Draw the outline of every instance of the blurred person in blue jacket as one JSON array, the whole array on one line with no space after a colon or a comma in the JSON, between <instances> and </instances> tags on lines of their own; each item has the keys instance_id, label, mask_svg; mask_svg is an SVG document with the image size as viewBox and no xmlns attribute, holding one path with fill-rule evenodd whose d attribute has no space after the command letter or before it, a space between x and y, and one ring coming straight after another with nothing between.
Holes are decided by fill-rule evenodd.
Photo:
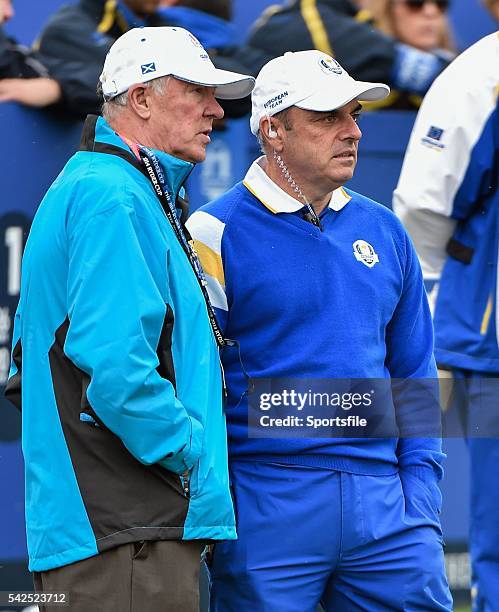
<instances>
[{"instance_id":1,"label":"blurred person in blue jacket","mask_svg":"<svg viewBox=\"0 0 499 612\"><path fill-rule=\"evenodd\" d=\"M453 379L453 392L448 407L459 411L468 440L471 468L470 530L473 608L477 612L499 611L499 384L498 311L499 175L499 32L484 38L462 53L437 79L425 97L414 126L393 200L393 206L413 239L434 302L435 352L437 363Z\"/></svg>"},{"instance_id":2,"label":"blurred person in blue jacket","mask_svg":"<svg viewBox=\"0 0 499 612\"><path fill-rule=\"evenodd\" d=\"M233 16L232 5L232 0L160 0L157 15L166 23L171 26L177 26L189 29L199 40L206 49L215 50L221 50L235 45L238 39L236 28L231 21Z\"/></svg>"},{"instance_id":3,"label":"blurred person in blue jacket","mask_svg":"<svg viewBox=\"0 0 499 612\"><path fill-rule=\"evenodd\" d=\"M232 22L233 14L233 0L160 0L160 5L156 14L164 25L185 27L195 35L207 50L212 60L218 68L233 71L243 71L253 74L252 68L245 60L243 54L236 55L241 36ZM242 116L249 113L251 109L251 101L248 97L237 100L226 101L222 103L226 118L233 118ZM216 122L216 126L221 127L221 122Z\"/></svg>"},{"instance_id":4,"label":"blurred person in blue jacket","mask_svg":"<svg viewBox=\"0 0 499 612\"><path fill-rule=\"evenodd\" d=\"M218 46L207 48L217 66L223 69L239 71L244 70L240 63L223 58L221 43L233 42L233 31L230 24L225 22L217 2L209 2L186 0L171 0L158 11L161 0L80 0L75 4L65 5L50 18L35 45L38 58L47 68L59 94L49 101L73 114L83 118L89 113L99 113L101 101L96 91L99 74L108 50L116 39L131 27L173 25L185 27L197 36L211 30L219 34L209 37L208 42ZM4 84L4 98L31 105L29 93L30 82ZM226 116L238 116L247 110L248 102L240 111L241 101L222 101ZM221 4L230 7L231 0L222 0Z\"/></svg>"},{"instance_id":5,"label":"blurred person in blue jacket","mask_svg":"<svg viewBox=\"0 0 499 612\"><path fill-rule=\"evenodd\" d=\"M217 331L198 262L190 246L183 222L183 185L196 163L204 161L214 119L224 114L216 99L249 95L254 78L216 69L199 41L184 28L148 27L129 30L110 47L100 79L104 117L88 116L79 148L49 189L34 218L23 259L20 299L15 317L11 368L5 394L22 412L22 438L26 483L26 520L29 563L37 591L67 592L71 611L155 610L196 612L199 608L198 577L201 552L207 541L236 537L234 515L229 491L226 434Z\"/></svg>"}]
</instances>

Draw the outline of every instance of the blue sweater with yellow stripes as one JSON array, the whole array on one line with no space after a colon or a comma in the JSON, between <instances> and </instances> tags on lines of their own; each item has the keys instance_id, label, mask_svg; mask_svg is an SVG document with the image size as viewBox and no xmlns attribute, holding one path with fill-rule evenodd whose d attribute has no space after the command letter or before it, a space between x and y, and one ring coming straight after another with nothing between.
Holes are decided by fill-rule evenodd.
<instances>
[{"instance_id":1,"label":"blue sweater with yellow stripes","mask_svg":"<svg viewBox=\"0 0 499 612\"><path fill-rule=\"evenodd\" d=\"M236 348L224 349L222 356L228 393L227 414L230 459L235 460L276 460L289 463L319 466L362 474L389 474L401 469L411 470L424 480L433 482L441 476L441 441L437 438L406 437L374 438L273 438L248 436L248 401L245 392L247 384L240 362L252 379L388 379L435 378L432 325L419 264L412 245L400 222L388 209L350 190L339 189L334 192L329 205L321 215L322 231L302 218L301 205L270 180L256 161L244 180L223 196L198 210L190 218L188 226L206 274L211 299L227 338L237 341L240 346L240 359ZM388 402L385 409L393 410L399 427L417 432L417 419L426 417L406 410L397 415L397 406ZM427 435L421 422L421 435Z\"/></svg>"}]
</instances>

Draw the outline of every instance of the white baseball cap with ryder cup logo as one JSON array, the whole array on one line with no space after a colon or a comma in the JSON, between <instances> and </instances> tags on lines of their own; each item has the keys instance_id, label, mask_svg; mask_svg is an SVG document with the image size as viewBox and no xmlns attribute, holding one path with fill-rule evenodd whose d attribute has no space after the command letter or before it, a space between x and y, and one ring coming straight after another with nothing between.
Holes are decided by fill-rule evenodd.
<instances>
[{"instance_id":1,"label":"white baseball cap with ryder cup logo","mask_svg":"<svg viewBox=\"0 0 499 612\"><path fill-rule=\"evenodd\" d=\"M110 99L126 91L134 84L143 83L164 76L171 75L181 80L197 84L216 88L215 95L222 99L236 99L245 97L251 93L255 81L253 77L229 71L218 69L214 66L206 51L196 37L181 27L144 27L131 29L116 40L108 52L100 79L105 100Z\"/></svg>"},{"instance_id":2,"label":"white baseball cap with ryder cup logo","mask_svg":"<svg viewBox=\"0 0 499 612\"><path fill-rule=\"evenodd\" d=\"M335 59L324 53L316 50L289 52L268 62L262 69L257 77L255 87L252 94L252 112L250 123L251 131L255 135L259 132L260 118L273 115L292 106L311 111L331 111L337 109L354 100L374 101L382 99L389 95L390 89L386 84L357 81L346 72Z\"/></svg>"}]
</instances>

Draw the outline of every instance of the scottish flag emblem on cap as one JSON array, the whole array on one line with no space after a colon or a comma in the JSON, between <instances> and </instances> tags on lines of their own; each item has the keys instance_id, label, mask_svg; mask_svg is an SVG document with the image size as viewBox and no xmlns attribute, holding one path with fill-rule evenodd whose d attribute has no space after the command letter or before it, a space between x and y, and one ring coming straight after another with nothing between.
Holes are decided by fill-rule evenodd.
<instances>
[{"instance_id":1,"label":"scottish flag emblem on cap","mask_svg":"<svg viewBox=\"0 0 499 612\"><path fill-rule=\"evenodd\" d=\"M148 63L141 65L142 76L143 75L148 74L156 71L155 63L153 62L149 63Z\"/></svg>"},{"instance_id":2,"label":"scottish flag emblem on cap","mask_svg":"<svg viewBox=\"0 0 499 612\"><path fill-rule=\"evenodd\" d=\"M223 99L237 99L247 97L254 87L255 79L251 76L216 68L198 41L185 29L178 27L157 26L133 28L118 38L108 51L100 79L102 86L103 97L109 100L128 90L133 84L144 83L163 76L174 75L176 79L215 89L216 96Z\"/></svg>"}]
</instances>

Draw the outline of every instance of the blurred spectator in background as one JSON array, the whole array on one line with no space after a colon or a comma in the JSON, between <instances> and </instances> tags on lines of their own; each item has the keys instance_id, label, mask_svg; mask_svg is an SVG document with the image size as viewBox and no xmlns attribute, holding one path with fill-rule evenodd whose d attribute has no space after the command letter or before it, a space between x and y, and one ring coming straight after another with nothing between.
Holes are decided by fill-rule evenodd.
<instances>
[{"instance_id":1,"label":"blurred spectator in background","mask_svg":"<svg viewBox=\"0 0 499 612\"><path fill-rule=\"evenodd\" d=\"M108 51L115 40L130 28L147 24L149 16L153 14L159 5L159 0L79 0L79 2L62 6L49 20L42 32L36 44L40 58L48 68L53 79L60 83L61 95L59 101L64 108L82 117L92 113L99 113L101 101L96 92L97 82Z\"/></svg>"},{"instance_id":2,"label":"blurred spectator in background","mask_svg":"<svg viewBox=\"0 0 499 612\"><path fill-rule=\"evenodd\" d=\"M232 0L105 0L80 0L75 4L65 5L51 17L36 44L38 58L47 68L51 77L50 81L57 93L44 104L34 103L29 95L31 84L14 81L4 85L6 99L34 106L43 106L57 102L65 109L82 118L89 114L100 113L101 100L95 91L101 69L108 51L114 41L131 27L169 25L179 25L192 32L204 42L217 67L243 73L245 67L229 57L218 57L224 47L233 44L233 30L228 20L231 14ZM225 101L223 105L226 116L240 115L249 109L249 102Z\"/></svg>"},{"instance_id":3,"label":"blurred spectator in background","mask_svg":"<svg viewBox=\"0 0 499 612\"><path fill-rule=\"evenodd\" d=\"M425 93L435 78L448 64L450 60L447 54L424 51L411 44L403 44L393 37L373 28L372 24L366 21L368 17L365 7L371 5L363 0L293 0L284 6L270 7L256 23L246 46L239 50L235 57L241 56L255 75L268 60L289 51L307 50L315 48L335 57L354 78L361 80L383 82L400 91L420 95Z\"/></svg>"},{"instance_id":4,"label":"blurred spectator in background","mask_svg":"<svg viewBox=\"0 0 499 612\"><path fill-rule=\"evenodd\" d=\"M396 39L401 43L425 52L435 53L445 61L450 61L455 57L456 53L447 13L449 6L449 0L370 0L370 9L375 27ZM389 97L381 106L402 109L417 109L421 105L422 97L408 92L392 91ZM373 104L366 107L372 109L381 107Z\"/></svg>"},{"instance_id":5,"label":"blurred spectator in background","mask_svg":"<svg viewBox=\"0 0 499 612\"><path fill-rule=\"evenodd\" d=\"M171 26L176 26L187 28L194 34L205 48L211 50L224 49L237 43L237 34L235 26L231 23L232 15L232 0L160 0L157 13L163 22L167 22Z\"/></svg>"},{"instance_id":6,"label":"blurred spectator in background","mask_svg":"<svg viewBox=\"0 0 499 612\"><path fill-rule=\"evenodd\" d=\"M455 49L447 16L449 5L449 0L370 0L370 9L377 28L405 43L421 50L430 52L436 49L442 49L454 54Z\"/></svg>"},{"instance_id":7,"label":"blurred spectator in background","mask_svg":"<svg viewBox=\"0 0 499 612\"><path fill-rule=\"evenodd\" d=\"M499 0L483 0L483 2L497 22L499 22Z\"/></svg>"},{"instance_id":8,"label":"blurred spectator in background","mask_svg":"<svg viewBox=\"0 0 499 612\"><path fill-rule=\"evenodd\" d=\"M471 468L470 551L475 612L497 612L499 608L499 427L498 394L499 368L497 289L499 222L499 37L497 32L487 36L461 54L435 82L425 97L415 123L392 205L413 238L426 281L439 284L435 308L435 357L440 368L452 374L454 385L450 406L462 415L468 440Z\"/></svg>"},{"instance_id":9,"label":"blurred spectator in background","mask_svg":"<svg viewBox=\"0 0 499 612\"><path fill-rule=\"evenodd\" d=\"M9 101L11 95L22 91L29 84L29 99L33 105L44 105L48 103L59 94L57 85L47 78L49 72L41 63L34 58L31 51L7 36L3 28L4 24L14 16L14 10L11 0L0 0L0 101Z\"/></svg>"},{"instance_id":10,"label":"blurred spectator in background","mask_svg":"<svg viewBox=\"0 0 499 612\"><path fill-rule=\"evenodd\" d=\"M156 14L160 21L160 25L177 26L185 28L194 34L208 52L212 60L218 68L236 72L252 72L252 67L248 65L242 53L236 60L234 55L237 50L236 46L242 38L231 21L233 16L233 0L160 0ZM240 100L225 100L220 102L225 112L225 117L238 117L249 113L251 109L251 101L248 97ZM220 126L220 121L215 121L214 126Z\"/></svg>"}]
</instances>

